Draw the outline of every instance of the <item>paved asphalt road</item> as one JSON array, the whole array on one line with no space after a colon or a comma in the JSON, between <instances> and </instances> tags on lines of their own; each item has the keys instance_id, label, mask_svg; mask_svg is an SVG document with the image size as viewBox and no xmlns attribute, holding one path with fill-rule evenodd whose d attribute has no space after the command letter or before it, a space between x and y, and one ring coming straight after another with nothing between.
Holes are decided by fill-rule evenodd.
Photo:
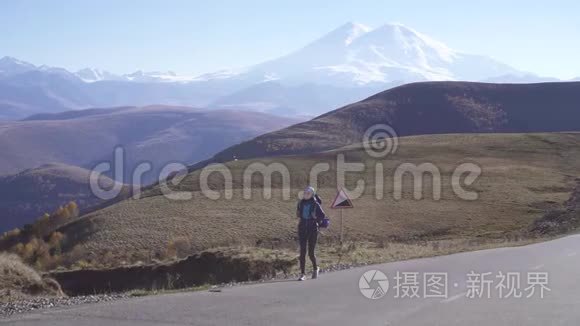
<instances>
[{"instance_id":1,"label":"paved asphalt road","mask_svg":"<svg viewBox=\"0 0 580 326\"><path fill-rule=\"evenodd\" d=\"M109 303L72 307L18 316L0 323L10 325L191 325L420 325L578 325L580 321L580 235L523 247L496 249L378 265L321 275L319 279L302 282L284 281L228 288L219 293L209 292L183 293L137 298ZM375 300L365 298L359 289L359 280L363 273L373 269L380 270L389 277L390 287L385 296ZM448 293L446 297L424 298L423 274L448 272ZM499 272L520 274L520 289L524 298L500 298L498 285L503 284L497 276ZM395 276L397 272L404 273L413 281L413 275L419 275L419 298L396 298L397 293ZM538 285L532 298L527 298L528 274L548 273L548 291L540 298ZM493 280L489 292L492 297L488 299L485 285L482 298L467 297L480 284L474 276L467 276L472 271L476 274L491 272L484 280ZM405 289L414 289L401 279L398 295L403 295ZM379 283L371 282L371 288Z\"/></svg>"}]
</instances>

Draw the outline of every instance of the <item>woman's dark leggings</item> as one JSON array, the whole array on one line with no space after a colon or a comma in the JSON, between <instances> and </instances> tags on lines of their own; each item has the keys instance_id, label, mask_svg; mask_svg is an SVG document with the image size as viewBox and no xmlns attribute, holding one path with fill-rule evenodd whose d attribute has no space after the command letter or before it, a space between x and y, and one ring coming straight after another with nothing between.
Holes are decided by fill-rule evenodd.
<instances>
[{"instance_id":1,"label":"woman's dark leggings","mask_svg":"<svg viewBox=\"0 0 580 326\"><path fill-rule=\"evenodd\" d=\"M314 221L305 220L301 220L299 224L298 229L300 248L300 256L299 258L301 273L305 274L306 253L308 250L308 254L313 266L313 269L316 270L317 264L315 253L315 249L317 241L318 231L318 227Z\"/></svg>"}]
</instances>

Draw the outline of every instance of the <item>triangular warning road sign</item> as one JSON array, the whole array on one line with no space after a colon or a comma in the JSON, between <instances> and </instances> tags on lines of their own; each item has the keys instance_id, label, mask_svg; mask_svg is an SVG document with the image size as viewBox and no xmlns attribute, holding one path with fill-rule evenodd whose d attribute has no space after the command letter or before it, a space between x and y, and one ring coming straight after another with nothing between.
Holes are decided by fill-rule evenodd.
<instances>
[{"instance_id":1,"label":"triangular warning road sign","mask_svg":"<svg viewBox=\"0 0 580 326\"><path fill-rule=\"evenodd\" d=\"M331 206L331 208L353 208L353 205L351 201L342 188L340 188Z\"/></svg>"}]
</instances>

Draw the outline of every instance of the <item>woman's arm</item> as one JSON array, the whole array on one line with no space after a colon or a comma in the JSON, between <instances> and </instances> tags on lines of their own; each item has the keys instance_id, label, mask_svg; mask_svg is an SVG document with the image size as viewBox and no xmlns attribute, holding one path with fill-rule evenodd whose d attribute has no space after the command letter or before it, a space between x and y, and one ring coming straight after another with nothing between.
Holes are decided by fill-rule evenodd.
<instances>
[{"instance_id":1,"label":"woman's arm","mask_svg":"<svg viewBox=\"0 0 580 326\"><path fill-rule=\"evenodd\" d=\"M301 218L300 213L300 201L298 201L297 206L296 212L296 216L297 218Z\"/></svg>"},{"instance_id":2,"label":"woman's arm","mask_svg":"<svg viewBox=\"0 0 580 326\"><path fill-rule=\"evenodd\" d=\"M319 222L323 220L326 216L326 215L321 205L316 202L316 206L313 213L313 218Z\"/></svg>"}]
</instances>

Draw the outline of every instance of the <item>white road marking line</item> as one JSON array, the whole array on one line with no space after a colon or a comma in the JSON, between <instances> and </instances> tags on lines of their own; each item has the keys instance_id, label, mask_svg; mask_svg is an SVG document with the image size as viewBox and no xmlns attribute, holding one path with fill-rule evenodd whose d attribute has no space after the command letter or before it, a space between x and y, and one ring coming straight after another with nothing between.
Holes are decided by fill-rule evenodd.
<instances>
[{"instance_id":1,"label":"white road marking line","mask_svg":"<svg viewBox=\"0 0 580 326\"><path fill-rule=\"evenodd\" d=\"M576 256L578 254L576 252L572 252L570 253L566 256L571 257Z\"/></svg>"},{"instance_id":2,"label":"white road marking line","mask_svg":"<svg viewBox=\"0 0 580 326\"><path fill-rule=\"evenodd\" d=\"M448 298L441 301L441 303L448 303L459 299L466 296L467 292L463 292Z\"/></svg>"},{"instance_id":3,"label":"white road marking line","mask_svg":"<svg viewBox=\"0 0 580 326\"><path fill-rule=\"evenodd\" d=\"M540 264L540 265L535 266L530 269L532 270L538 270L544 267L545 266L544 264Z\"/></svg>"}]
</instances>

